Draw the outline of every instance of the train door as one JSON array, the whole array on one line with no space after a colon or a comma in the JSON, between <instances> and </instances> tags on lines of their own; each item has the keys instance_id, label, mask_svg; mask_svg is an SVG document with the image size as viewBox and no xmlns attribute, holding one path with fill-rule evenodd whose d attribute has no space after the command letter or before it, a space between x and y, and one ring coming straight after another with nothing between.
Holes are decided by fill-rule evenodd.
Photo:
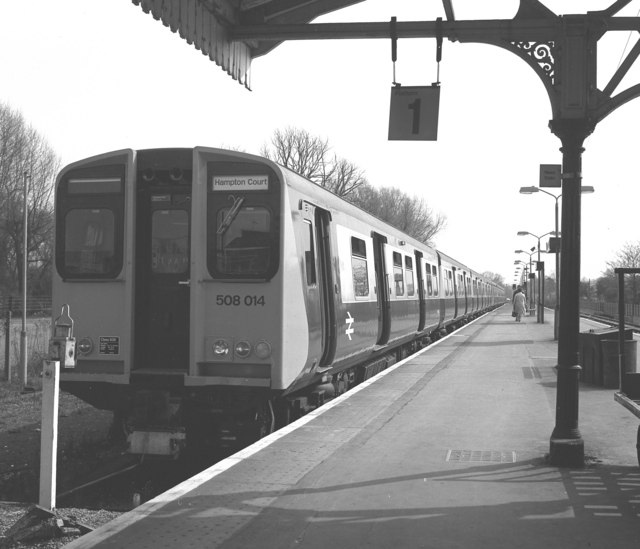
<instances>
[{"instance_id":1,"label":"train door","mask_svg":"<svg viewBox=\"0 0 640 549\"><path fill-rule=\"evenodd\" d=\"M418 287L419 311L419 322L418 331L422 331L424 329L426 320L426 296L424 280L423 264L422 260L423 254L417 250L415 253L416 272Z\"/></svg>"},{"instance_id":2,"label":"train door","mask_svg":"<svg viewBox=\"0 0 640 549\"><path fill-rule=\"evenodd\" d=\"M451 278L452 282L454 303L454 318L457 318L459 316L460 296L460 292L461 290L458 284L456 273L456 268L453 266L452 271L453 274Z\"/></svg>"},{"instance_id":3,"label":"train door","mask_svg":"<svg viewBox=\"0 0 640 549\"><path fill-rule=\"evenodd\" d=\"M304 201L301 206L302 214L302 223L299 229L304 253L305 283L306 281L305 296L308 322L309 326L309 339L310 355L315 356L320 356L319 367L325 367L331 364L335 355L336 345L336 330L333 275L331 269L331 251L329 227L330 219L330 213L317 207L309 202Z\"/></svg>"},{"instance_id":4,"label":"train door","mask_svg":"<svg viewBox=\"0 0 640 549\"><path fill-rule=\"evenodd\" d=\"M473 309L473 305L472 300L473 298L471 290L470 278L465 271L463 275L465 290L465 313L467 314L471 313Z\"/></svg>"},{"instance_id":5,"label":"train door","mask_svg":"<svg viewBox=\"0 0 640 549\"><path fill-rule=\"evenodd\" d=\"M149 170L139 173L138 184L136 242L136 295L135 370L187 371L189 362L190 272L190 234L191 198L190 171L186 182L184 173L179 181L177 172L171 178L162 172L154 173Z\"/></svg>"},{"instance_id":6,"label":"train door","mask_svg":"<svg viewBox=\"0 0 640 549\"><path fill-rule=\"evenodd\" d=\"M378 321L378 334L377 345L384 345L388 342L390 334L390 304L388 274L386 267L384 249L387 239L383 235L373 232L374 254L374 261L377 293Z\"/></svg>"},{"instance_id":7,"label":"train door","mask_svg":"<svg viewBox=\"0 0 640 549\"><path fill-rule=\"evenodd\" d=\"M320 367L329 366L333 361L335 355L337 340L337 330L335 308L336 295L334 278L332 270L330 232L331 212L315 207L315 226L318 273L318 283L320 290L320 296L322 323L322 356L320 360Z\"/></svg>"}]
</instances>

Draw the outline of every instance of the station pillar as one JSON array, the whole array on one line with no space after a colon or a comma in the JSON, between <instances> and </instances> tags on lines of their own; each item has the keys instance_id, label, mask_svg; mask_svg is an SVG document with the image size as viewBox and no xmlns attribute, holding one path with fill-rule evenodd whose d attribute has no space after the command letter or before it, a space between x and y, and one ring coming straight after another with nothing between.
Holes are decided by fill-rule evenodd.
<instances>
[{"instance_id":1,"label":"station pillar","mask_svg":"<svg viewBox=\"0 0 640 549\"><path fill-rule=\"evenodd\" d=\"M562 303L559 313L558 363L556 401L556 423L550 439L550 461L552 465L580 467L584 466L584 443L578 426L579 408L579 380L581 368L579 362L579 332L580 312L579 301L581 244L580 240L581 224L581 195L583 142L592 130L585 119L561 119L550 122L551 131L561 139L563 160L562 205L562 242L560 292Z\"/></svg>"}]
</instances>

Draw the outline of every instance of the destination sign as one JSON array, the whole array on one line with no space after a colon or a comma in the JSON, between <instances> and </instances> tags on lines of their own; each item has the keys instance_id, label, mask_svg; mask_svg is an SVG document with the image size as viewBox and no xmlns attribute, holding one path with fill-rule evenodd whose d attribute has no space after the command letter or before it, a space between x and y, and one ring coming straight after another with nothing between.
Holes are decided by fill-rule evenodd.
<instances>
[{"instance_id":1,"label":"destination sign","mask_svg":"<svg viewBox=\"0 0 640 549\"><path fill-rule=\"evenodd\" d=\"M269 186L269 180L268 175L233 175L217 176L213 175L212 180L211 191L243 191L264 190L268 190Z\"/></svg>"}]
</instances>

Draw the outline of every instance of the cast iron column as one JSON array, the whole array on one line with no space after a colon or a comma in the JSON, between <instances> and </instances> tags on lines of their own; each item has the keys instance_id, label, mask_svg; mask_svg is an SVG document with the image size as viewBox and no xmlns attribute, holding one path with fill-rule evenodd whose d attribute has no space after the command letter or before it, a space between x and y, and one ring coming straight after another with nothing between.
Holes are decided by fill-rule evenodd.
<instances>
[{"instance_id":1,"label":"cast iron column","mask_svg":"<svg viewBox=\"0 0 640 549\"><path fill-rule=\"evenodd\" d=\"M562 141L561 151L563 155L562 212L562 243L560 291L562 302L559 318L558 366L556 401L556 424L550 439L550 461L552 465L582 467L584 463L584 443L578 427L579 397L579 377L581 369L579 362L579 320L580 250L581 209L581 159L584 140L591 133L585 120L581 119L553 120L550 124L552 130Z\"/></svg>"}]
</instances>

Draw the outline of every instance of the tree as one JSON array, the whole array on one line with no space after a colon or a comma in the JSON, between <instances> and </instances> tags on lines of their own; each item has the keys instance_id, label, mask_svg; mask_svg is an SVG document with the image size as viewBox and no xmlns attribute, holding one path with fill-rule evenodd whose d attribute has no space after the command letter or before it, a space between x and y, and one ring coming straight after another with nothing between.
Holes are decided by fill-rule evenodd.
<instances>
[{"instance_id":1,"label":"tree","mask_svg":"<svg viewBox=\"0 0 640 549\"><path fill-rule=\"evenodd\" d=\"M491 272L492 271L486 271L481 275L484 277L491 280L491 281L500 286L506 287L506 284L503 276L499 274Z\"/></svg>"},{"instance_id":2,"label":"tree","mask_svg":"<svg viewBox=\"0 0 640 549\"><path fill-rule=\"evenodd\" d=\"M640 242L628 242L616 254L613 260L606 263L607 267L602 276L597 281L596 285L599 298L608 301L617 301L618 297L618 278L615 272L615 268L640 268ZM625 301L632 303L640 303L640 283L638 285L637 274L625 275Z\"/></svg>"},{"instance_id":3,"label":"tree","mask_svg":"<svg viewBox=\"0 0 640 549\"><path fill-rule=\"evenodd\" d=\"M283 130L276 130L271 140L271 146L263 145L260 151L262 155L286 167L321 186L325 186L324 184L327 170L329 147L327 140L311 136L307 131L288 127Z\"/></svg>"},{"instance_id":4,"label":"tree","mask_svg":"<svg viewBox=\"0 0 640 549\"><path fill-rule=\"evenodd\" d=\"M423 197L409 195L394 187L384 187L377 189L369 185L363 185L346 198L351 202L423 243L431 245L435 236L446 224L446 218L440 214L435 214L427 204Z\"/></svg>"},{"instance_id":5,"label":"tree","mask_svg":"<svg viewBox=\"0 0 640 549\"><path fill-rule=\"evenodd\" d=\"M345 198L366 182L363 171L352 163L335 155L330 158L330 147L327 140L312 136L305 130L288 127L284 130L276 130L271 140L271 146L263 145L260 151L262 155L288 168L339 196Z\"/></svg>"},{"instance_id":6,"label":"tree","mask_svg":"<svg viewBox=\"0 0 640 549\"><path fill-rule=\"evenodd\" d=\"M53 230L53 205L52 200L53 180L60 167L60 160L46 141L33 127L28 126L21 113L4 104L0 104L0 254L4 259L0 264L0 284L4 293L15 292L21 289L23 266L23 208L25 177L29 188L27 201L28 221L28 234L27 251L29 276L38 282L37 286L44 294L50 291L47 282L50 276Z\"/></svg>"},{"instance_id":7,"label":"tree","mask_svg":"<svg viewBox=\"0 0 640 549\"><path fill-rule=\"evenodd\" d=\"M447 219L439 214L434 214L423 197L411 196L396 188L389 187L375 188L368 183L363 170L349 161L330 154L331 147L326 139L312 136L305 130L288 127L284 130L276 130L270 144L262 147L260 152L264 156L290 169L392 225L424 243L431 244L434 237L445 225Z\"/></svg>"}]
</instances>

